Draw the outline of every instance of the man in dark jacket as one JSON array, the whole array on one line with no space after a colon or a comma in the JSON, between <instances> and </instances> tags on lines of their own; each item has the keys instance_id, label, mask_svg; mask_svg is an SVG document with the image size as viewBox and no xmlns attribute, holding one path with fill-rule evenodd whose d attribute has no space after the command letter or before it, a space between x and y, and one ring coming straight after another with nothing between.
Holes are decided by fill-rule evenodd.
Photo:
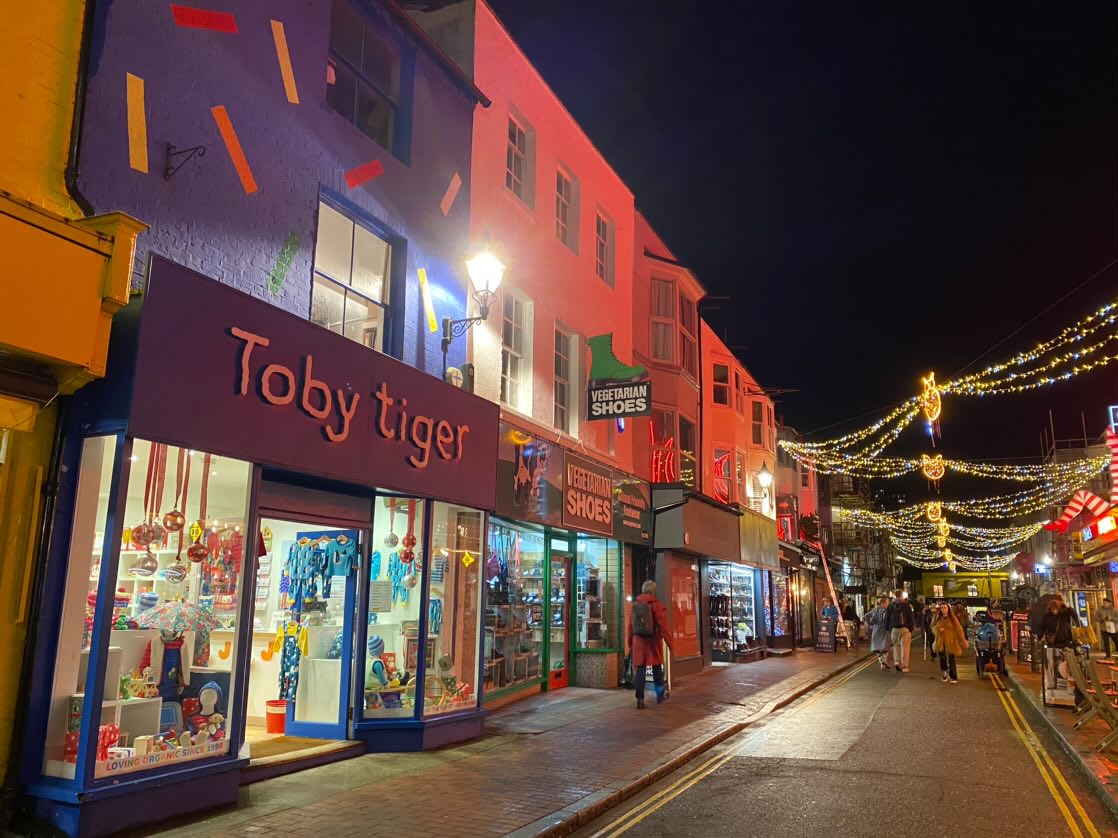
<instances>
[{"instance_id":1,"label":"man in dark jacket","mask_svg":"<svg viewBox=\"0 0 1118 838\"><path fill-rule=\"evenodd\" d=\"M1081 625L1078 616L1073 609L1069 608L1060 594L1049 600L1048 609L1041 622L1041 636L1047 645L1053 647L1074 647L1075 641L1072 628Z\"/></svg>"},{"instance_id":2,"label":"man in dark jacket","mask_svg":"<svg viewBox=\"0 0 1118 838\"><path fill-rule=\"evenodd\" d=\"M894 655L895 667L898 672L910 672L909 664L912 633L915 627L915 621L912 606L907 600L904 590L897 589L895 593L895 598L888 608L886 616L887 624L891 630L891 638Z\"/></svg>"}]
</instances>

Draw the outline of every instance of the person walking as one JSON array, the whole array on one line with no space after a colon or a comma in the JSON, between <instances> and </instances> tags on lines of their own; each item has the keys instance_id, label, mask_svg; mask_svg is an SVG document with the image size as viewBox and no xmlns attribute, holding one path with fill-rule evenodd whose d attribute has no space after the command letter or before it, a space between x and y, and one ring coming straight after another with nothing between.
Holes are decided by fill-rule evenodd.
<instances>
[{"instance_id":1,"label":"person walking","mask_svg":"<svg viewBox=\"0 0 1118 838\"><path fill-rule=\"evenodd\" d=\"M935 635L935 643L934 648L938 658L943 681L958 684L957 657L961 656L968 644L963 627L953 610L946 602L942 602L937 607L932 620L932 629Z\"/></svg>"},{"instance_id":2,"label":"person walking","mask_svg":"<svg viewBox=\"0 0 1118 838\"><path fill-rule=\"evenodd\" d=\"M922 641L925 652L925 660L929 654L934 659L936 655L934 648L935 637L932 628L932 621L936 611L935 607L928 605L921 611L920 618L920 627L922 630Z\"/></svg>"},{"instance_id":3,"label":"person walking","mask_svg":"<svg viewBox=\"0 0 1118 838\"><path fill-rule=\"evenodd\" d=\"M1110 598L1104 597L1101 607L1095 611L1093 616L1103 647L1104 655L1103 660L1111 661L1111 644L1113 643L1118 650L1118 611L1114 607Z\"/></svg>"},{"instance_id":4,"label":"person walking","mask_svg":"<svg viewBox=\"0 0 1118 838\"><path fill-rule=\"evenodd\" d=\"M1078 616L1072 609L1068 607L1061 594L1057 594L1048 602L1048 609L1045 613L1040 623L1041 630L1040 634L1046 645L1050 647L1067 648L1076 646L1072 628L1080 625Z\"/></svg>"},{"instance_id":5,"label":"person walking","mask_svg":"<svg viewBox=\"0 0 1118 838\"><path fill-rule=\"evenodd\" d=\"M861 623L861 619L858 614L854 602L848 598L844 601L843 614L843 619L846 625L847 630L850 634L852 647L856 643L859 638Z\"/></svg>"},{"instance_id":6,"label":"person walking","mask_svg":"<svg viewBox=\"0 0 1118 838\"><path fill-rule=\"evenodd\" d=\"M894 592L896 597L888 607L888 624L890 628L895 668L898 672L908 672L911 638L915 625L912 605L907 601L903 590L899 589Z\"/></svg>"},{"instance_id":7,"label":"person walking","mask_svg":"<svg viewBox=\"0 0 1118 838\"><path fill-rule=\"evenodd\" d=\"M876 652L881 670L888 671L891 646L890 628L887 619L889 599L883 596L879 598L876 607L872 609L866 617L866 621L870 631L870 644L871 652Z\"/></svg>"},{"instance_id":8,"label":"person walking","mask_svg":"<svg viewBox=\"0 0 1118 838\"><path fill-rule=\"evenodd\" d=\"M628 633L628 642L634 674L636 705L637 709L645 709L644 698L648 666L652 668L654 686L658 705L667 698L664 679L662 643L666 643L670 651L673 647L664 606L656 596L657 587L655 581L649 580L643 583L642 592L633 603Z\"/></svg>"}]
</instances>

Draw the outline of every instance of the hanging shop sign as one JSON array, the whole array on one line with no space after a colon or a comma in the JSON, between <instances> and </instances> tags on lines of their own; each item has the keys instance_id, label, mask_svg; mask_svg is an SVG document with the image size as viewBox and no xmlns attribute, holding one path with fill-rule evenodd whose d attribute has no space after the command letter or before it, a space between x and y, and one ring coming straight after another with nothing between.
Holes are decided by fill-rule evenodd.
<instances>
[{"instance_id":1,"label":"hanging shop sign","mask_svg":"<svg viewBox=\"0 0 1118 838\"><path fill-rule=\"evenodd\" d=\"M563 504L562 521L564 526L577 530L610 536L614 534L613 511L613 475L612 470L566 452L563 473Z\"/></svg>"},{"instance_id":2,"label":"hanging shop sign","mask_svg":"<svg viewBox=\"0 0 1118 838\"><path fill-rule=\"evenodd\" d=\"M375 479L380 485L484 508L494 508L499 407L398 361L160 257L152 257L141 313L129 431L134 434L288 469L363 484Z\"/></svg>"},{"instance_id":3,"label":"hanging shop sign","mask_svg":"<svg viewBox=\"0 0 1118 838\"><path fill-rule=\"evenodd\" d=\"M623 364L613 353L613 334L605 334L588 339L592 357L587 393L587 421L617 419L650 415L652 407L651 386L646 367Z\"/></svg>"},{"instance_id":4,"label":"hanging shop sign","mask_svg":"<svg viewBox=\"0 0 1118 838\"><path fill-rule=\"evenodd\" d=\"M614 538L627 543L642 544L652 543L652 525L651 492L649 483L628 476L618 472L613 472L613 500Z\"/></svg>"}]
</instances>

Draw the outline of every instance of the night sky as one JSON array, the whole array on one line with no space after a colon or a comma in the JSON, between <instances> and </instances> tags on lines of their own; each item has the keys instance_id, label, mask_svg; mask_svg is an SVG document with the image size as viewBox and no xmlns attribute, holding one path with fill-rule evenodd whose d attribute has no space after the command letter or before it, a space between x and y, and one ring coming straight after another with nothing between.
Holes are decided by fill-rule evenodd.
<instances>
[{"instance_id":1,"label":"night sky","mask_svg":"<svg viewBox=\"0 0 1118 838\"><path fill-rule=\"evenodd\" d=\"M777 409L805 433L899 401L919 390L919 376L931 368L944 380L1118 257L1118 3L678 2L575 0L490 0L516 40L637 197L638 206L680 259L693 267L712 295L731 295L706 317L765 386L799 387ZM1118 365L1038 395L946 402L942 451L954 457L1037 457L1051 406L1060 438L1081 435L1081 409L1092 435L1102 431L1107 403L1118 403ZM1111 266L987 357L981 365L1008 357L1118 296L1118 268ZM919 451L925 439L916 425L892 452ZM815 438L856 429L857 422L817 434Z\"/></svg>"}]
</instances>

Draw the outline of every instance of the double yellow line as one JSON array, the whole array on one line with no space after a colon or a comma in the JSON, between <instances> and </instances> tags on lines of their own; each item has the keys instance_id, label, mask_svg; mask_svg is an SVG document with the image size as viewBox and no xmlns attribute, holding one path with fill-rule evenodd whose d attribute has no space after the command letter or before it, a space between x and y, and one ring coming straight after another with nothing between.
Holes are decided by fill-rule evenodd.
<instances>
[{"instance_id":1,"label":"double yellow line","mask_svg":"<svg viewBox=\"0 0 1118 838\"><path fill-rule=\"evenodd\" d=\"M607 826L595 833L591 838L612 838L620 835L632 828L717 770L730 760L741 754L748 743L748 739L743 739L721 754L712 757L665 788L657 792ZM827 693L840 687L877 660L874 657L863 663L818 689L808 701L801 705L801 709L809 705Z\"/></svg>"},{"instance_id":2,"label":"double yellow line","mask_svg":"<svg viewBox=\"0 0 1118 838\"><path fill-rule=\"evenodd\" d=\"M1037 737L1014 698L996 673L991 677L996 687L996 692L1020 739L1032 758L1053 799L1068 825L1071 834L1077 838L1084 838L1084 830L1089 838L1100 838L1100 834L1072 791L1063 775ZM1084 829L1081 829L1073 813L1082 821Z\"/></svg>"}]
</instances>

